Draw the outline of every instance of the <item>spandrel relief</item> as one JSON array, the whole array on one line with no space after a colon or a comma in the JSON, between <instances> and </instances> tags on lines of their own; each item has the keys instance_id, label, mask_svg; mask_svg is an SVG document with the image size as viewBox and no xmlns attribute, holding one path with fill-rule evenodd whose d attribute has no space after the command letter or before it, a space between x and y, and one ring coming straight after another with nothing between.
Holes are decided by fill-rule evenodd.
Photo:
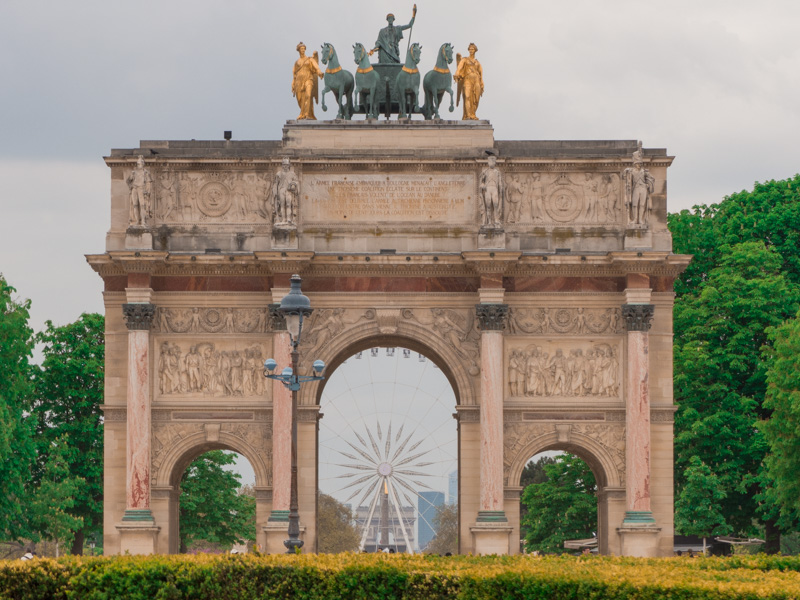
<instances>
[{"instance_id":1,"label":"spandrel relief","mask_svg":"<svg viewBox=\"0 0 800 600\"><path fill-rule=\"evenodd\" d=\"M156 311L156 317L154 321L153 331L164 333L264 333L272 330L272 318L267 308L167 308L159 307Z\"/></svg>"},{"instance_id":2,"label":"spandrel relief","mask_svg":"<svg viewBox=\"0 0 800 600\"><path fill-rule=\"evenodd\" d=\"M508 176L506 221L510 224L545 225L608 226L620 225L623 217L620 204L621 188L620 176L615 173L515 173Z\"/></svg>"},{"instance_id":3,"label":"spandrel relief","mask_svg":"<svg viewBox=\"0 0 800 600\"><path fill-rule=\"evenodd\" d=\"M164 341L159 344L157 355L157 391L162 396L178 397L182 396L247 397L263 395L266 387L263 372L263 363L266 357L264 345L259 343L235 342L176 342Z\"/></svg>"},{"instance_id":4,"label":"spandrel relief","mask_svg":"<svg viewBox=\"0 0 800 600\"><path fill-rule=\"evenodd\" d=\"M527 308L511 307L508 322L508 333L512 335L537 334L614 334L623 332L623 325L620 308L600 308L596 309L574 308Z\"/></svg>"},{"instance_id":5,"label":"spandrel relief","mask_svg":"<svg viewBox=\"0 0 800 600\"><path fill-rule=\"evenodd\" d=\"M512 347L507 357L508 391L512 397L551 397L574 398L590 397L605 398L620 398L621 388L621 377L620 348L618 343L597 342L585 342L561 343L550 340L542 340L531 344Z\"/></svg>"},{"instance_id":6,"label":"spandrel relief","mask_svg":"<svg viewBox=\"0 0 800 600\"><path fill-rule=\"evenodd\" d=\"M157 178L156 192L157 196L154 215L160 223L169 224L194 223L269 223L272 218L271 195L272 173L248 172L209 173L182 171L176 171L168 167L160 172Z\"/></svg>"}]
</instances>

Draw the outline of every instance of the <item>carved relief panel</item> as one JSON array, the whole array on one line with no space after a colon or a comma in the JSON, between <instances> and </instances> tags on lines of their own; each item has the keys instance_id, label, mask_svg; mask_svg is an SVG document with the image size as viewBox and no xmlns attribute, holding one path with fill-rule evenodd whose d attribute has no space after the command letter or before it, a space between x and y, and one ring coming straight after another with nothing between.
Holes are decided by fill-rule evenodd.
<instances>
[{"instance_id":1,"label":"carved relief panel","mask_svg":"<svg viewBox=\"0 0 800 600\"><path fill-rule=\"evenodd\" d=\"M622 388L621 341L609 339L588 340L538 339L529 341L516 341L508 344L506 362L508 388L507 393L514 397L582 398L586 397L621 399Z\"/></svg>"},{"instance_id":2,"label":"carved relief panel","mask_svg":"<svg viewBox=\"0 0 800 600\"><path fill-rule=\"evenodd\" d=\"M511 224L544 225L616 226L623 224L622 187L620 175L616 173L536 173L514 173L507 176L507 198L506 221Z\"/></svg>"},{"instance_id":3,"label":"carved relief panel","mask_svg":"<svg viewBox=\"0 0 800 600\"><path fill-rule=\"evenodd\" d=\"M272 209L270 199L274 172L199 172L176 170L165 168L158 173L154 187L155 194L154 219L158 224L209 223L271 223Z\"/></svg>"},{"instance_id":4,"label":"carved relief panel","mask_svg":"<svg viewBox=\"0 0 800 600\"><path fill-rule=\"evenodd\" d=\"M213 334L224 333L264 333L272 330L272 318L267 308L226 308L222 307L208 308L167 308L157 307L152 331L164 333L209 333Z\"/></svg>"},{"instance_id":5,"label":"carved relief panel","mask_svg":"<svg viewBox=\"0 0 800 600\"><path fill-rule=\"evenodd\" d=\"M263 363L266 357L266 345L252 340L165 340L156 340L155 372L156 376L154 384L156 397L180 398L215 397L256 397L264 395L267 386L263 372Z\"/></svg>"},{"instance_id":6,"label":"carved relief panel","mask_svg":"<svg viewBox=\"0 0 800 600\"><path fill-rule=\"evenodd\" d=\"M618 334L624 331L621 309L617 307L589 309L581 308L511 307L508 322L508 331L509 335L562 334L572 334L576 335L591 334Z\"/></svg>"}]
</instances>

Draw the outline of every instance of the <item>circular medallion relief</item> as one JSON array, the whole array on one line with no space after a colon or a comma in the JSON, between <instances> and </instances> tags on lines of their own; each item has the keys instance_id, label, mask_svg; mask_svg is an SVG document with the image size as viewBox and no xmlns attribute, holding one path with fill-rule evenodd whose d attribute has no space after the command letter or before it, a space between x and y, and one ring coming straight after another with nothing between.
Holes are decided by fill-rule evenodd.
<instances>
[{"instance_id":1,"label":"circular medallion relief","mask_svg":"<svg viewBox=\"0 0 800 600\"><path fill-rule=\"evenodd\" d=\"M582 201L574 191L568 187L558 187L550 193L545 204L545 209L548 215L554 220L560 222L567 222L575 220L581 214L582 208Z\"/></svg>"},{"instance_id":2,"label":"circular medallion relief","mask_svg":"<svg viewBox=\"0 0 800 600\"><path fill-rule=\"evenodd\" d=\"M219 182L209 182L202 187L199 194L198 207L204 214L210 217L219 217L225 214L231 206L231 196L230 192L226 186Z\"/></svg>"}]
</instances>

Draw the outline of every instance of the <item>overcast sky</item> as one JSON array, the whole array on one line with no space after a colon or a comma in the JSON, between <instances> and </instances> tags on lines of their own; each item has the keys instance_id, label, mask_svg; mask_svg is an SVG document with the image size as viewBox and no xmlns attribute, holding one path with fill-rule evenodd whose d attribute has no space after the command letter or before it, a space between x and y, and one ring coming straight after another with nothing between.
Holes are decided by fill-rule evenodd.
<instances>
[{"instance_id":1,"label":"overcast sky","mask_svg":"<svg viewBox=\"0 0 800 600\"><path fill-rule=\"evenodd\" d=\"M352 69L352 43L372 44L388 10L396 13L398 25L409 21L412 3L388 2L147 1L1 1L0 17L0 270L23 297L32 298L32 325L39 330L46 318L64 325L84 312L102 310L101 281L84 262L83 254L102 252L109 221L109 172L101 159L112 148L135 147L140 139L221 139L223 130L233 130L234 139L280 139L283 122L299 112L289 90L296 43L302 39L312 51L325 41L335 44L346 68ZM790 177L798 171L800 84L800 3L793 1L580 1L420 2L412 39L423 44L422 69L429 70L440 44L450 41L460 53L474 40L485 72L486 91L477 114L493 123L496 139L642 139L646 147L665 147L677 158L669 173L669 209L674 211L700 203L713 203L758 181ZM333 115L317 110L319 119Z\"/></svg>"}]
</instances>

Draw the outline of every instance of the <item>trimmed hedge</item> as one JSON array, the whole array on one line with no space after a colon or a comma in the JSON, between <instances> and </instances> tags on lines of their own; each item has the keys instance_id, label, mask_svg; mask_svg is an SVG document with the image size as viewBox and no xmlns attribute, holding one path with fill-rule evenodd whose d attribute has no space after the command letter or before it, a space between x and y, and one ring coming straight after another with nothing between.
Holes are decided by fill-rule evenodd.
<instances>
[{"instance_id":1,"label":"trimmed hedge","mask_svg":"<svg viewBox=\"0 0 800 600\"><path fill-rule=\"evenodd\" d=\"M307 555L291 556L217 555L44 559L0 562L0 597L4 600L210 600L279 598L304 600L457 599L471 600L498 599L537 599L548 600L590 598L594 600L634 598L638 600L685 599L721 599L800 598L800 559L796 557L752 556L747 557L639 559L612 557L532 557L528 556L446 557L375 554Z\"/></svg>"}]
</instances>

